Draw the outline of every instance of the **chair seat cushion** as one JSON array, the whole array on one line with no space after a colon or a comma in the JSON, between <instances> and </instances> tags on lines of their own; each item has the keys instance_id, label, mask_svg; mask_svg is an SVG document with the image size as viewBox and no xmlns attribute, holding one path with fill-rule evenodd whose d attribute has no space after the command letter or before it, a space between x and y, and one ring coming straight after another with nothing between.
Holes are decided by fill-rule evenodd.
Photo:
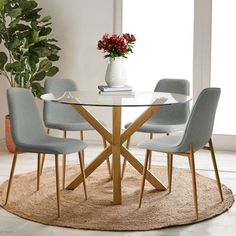
<instances>
[{"instance_id":1,"label":"chair seat cushion","mask_svg":"<svg viewBox=\"0 0 236 236\"><path fill-rule=\"evenodd\" d=\"M144 141L137 145L138 148L152 150L150 151L167 152L181 152L180 147L180 143L182 139L182 136L180 135L176 136L178 135L172 136L172 135L170 136L161 136L155 139L148 140Z\"/></svg>"},{"instance_id":2,"label":"chair seat cushion","mask_svg":"<svg viewBox=\"0 0 236 236\"><path fill-rule=\"evenodd\" d=\"M70 131L83 131L94 130L94 129L87 121L75 122L68 122L52 121L48 121L44 123L47 128L54 129L56 129ZM101 122L104 126L106 126L105 123Z\"/></svg>"},{"instance_id":3,"label":"chair seat cushion","mask_svg":"<svg viewBox=\"0 0 236 236\"><path fill-rule=\"evenodd\" d=\"M151 133L170 133L178 131L183 131L185 128L185 124L159 124L150 122L146 122L138 129L137 130L138 132ZM127 124L125 126L126 129L131 123L131 122Z\"/></svg>"},{"instance_id":4,"label":"chair seat cushion","mask_svg":"<svg viewBox=\"0 0 236 236\"><path fill-rule=\"evenodd\" d=\"M79 131L92 130L94 129L89 123L85 121L86 122L74 123L57 122L49 122L45 123L45 125L47 128L54 129L64 130L71 131Z\"/></svg>"},{"instance_id":5,"label":"chair seat cushion","mask_svg":"<svg viewBox=\"0 0 236 236\"><path fill-rule=\"evenodd\" d=\"M17 149L32 152L38 153L57 154L67 154L81 151L87 147L86 143L82 141L74 139L60 138L54 137L47 135L44 136L39 139L35 139L31 140L32 141L27 140L27 143L20 143L17 145Z\"/></svg>"}]
</instances>

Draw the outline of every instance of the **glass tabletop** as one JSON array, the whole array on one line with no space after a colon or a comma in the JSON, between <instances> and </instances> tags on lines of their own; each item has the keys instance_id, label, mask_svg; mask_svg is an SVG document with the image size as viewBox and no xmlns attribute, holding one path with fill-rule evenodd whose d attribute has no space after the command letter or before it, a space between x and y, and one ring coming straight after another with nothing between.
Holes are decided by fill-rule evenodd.
<instances>
[{"instance_id":1,"label":"glass tabletop","mask_svg":"<svg viewBox=\"0 0 236 236\"><path fill-rule=\"evenodd\" d=\"M61 103L66 104L78 104L86 106L104 106L113 107L117 106L122 107L137 107L148 106L165 105L169 105L177 103L184 103L191 100L189 96L173 93L149 92L143 92L137 91L132 94L128 95L102 95L97 92L99 91L64 91L66 92L56 93L52 94L52 93L45 94L41 96L41 99L47 101L52 101Z\"/></svg>"}]
</instances>

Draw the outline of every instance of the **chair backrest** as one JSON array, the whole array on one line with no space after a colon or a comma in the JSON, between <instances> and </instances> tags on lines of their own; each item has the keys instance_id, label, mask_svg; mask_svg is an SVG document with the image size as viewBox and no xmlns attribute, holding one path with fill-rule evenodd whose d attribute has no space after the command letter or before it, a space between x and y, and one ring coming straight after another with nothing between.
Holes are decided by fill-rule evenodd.
<instances>
[{"instance_id":1,"label":"chair backrest","mask_svg":"<svg viewBox=\"0 0 236 236\"><path fill-rule=\"evenodd\" d=\"M149 120L150 122L162 124L182 124L186 122L190 113L189 102L185 102L187 103L178 104L174 104L170 106L164 106L153 115ZM190 85L188 80L182 79L161 79L157 84L154 91L157 92L164 92L181 94L185 95L189 95L190 91Z\"/></svg>"},{"instance_id":2,"label":"chair backrest","mask_svg":"<svg viewBox=\"0 0 236 236\"><path fill-rule=\"evenodd\" d=\"M39 139L43 136L45 136L45 131L42 119L36 105L35 99L31 92L27 89L21 88L9 88L7 91L7 98L11 124L11 131L14 142L17 148L19 144L25 143L29 143L30 141Z\"/></svg>"},{"instance_id":3,"label":"chair backrest","mask_svg":"<svg viewBox=\"0 0 236 236\"><path fill-rule=\"evenodd\" d=\"M181 151L189 151L189 145L192 144L195 152L205 146L211 137L213 129L215 116L216 111L221 91L220 88L206 88L199 94L198 98L193 107L187 123L183 137L179 145L181 146Z\"/></svg>"},{"instance_id":4,"label":"chair backrest","mask_svg":"<svg viewBox=\"0 0 236 236\"><path fill-rule=\"evenodd\" d=\"M73 117L76 117L76 120L83 119L77 111L70 106L69 105L56 103L55 102L45 101L44 104L44 111L43 116L46 127L48 123L60 120L60 122L70 122L70 120L73 120ZM57 93L67 91L77 91L78 89L76 84L73 80L69 79L55 78L47 78L44 85L45 91L45 93Z\"/></svg>"}]
</instances>

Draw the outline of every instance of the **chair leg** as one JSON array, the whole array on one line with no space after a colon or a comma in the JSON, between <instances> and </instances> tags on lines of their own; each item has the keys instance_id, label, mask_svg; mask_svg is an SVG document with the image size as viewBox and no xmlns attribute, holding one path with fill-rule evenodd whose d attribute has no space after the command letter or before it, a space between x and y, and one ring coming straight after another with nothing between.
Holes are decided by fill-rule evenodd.
<instances>
[{"instance_id":1,"label":"chair leg","mask_svg":"<svg viewBox=\"0 0 236 236\"><path fill-rule=\"evenodd\" d=\"M64 154L62 158L62 188L64 191L65 187L65 182L66 168L66 155ZM63 138L67 138L67 132L65 129L63 132Z\"/></svg>"},{"instance_id":2,"label":"chair leg","mask_svg":"<svg viewBox=\"0 0 236 236\"><path fill-rule=\"evenodd\" d=\"M188 160L190 168L190 172L191 170L192 166L191 168L191 163L190 156L188 156Z\"/></svg>"},{"instance_id":3,"label":"chair leg","mask_svg":"<svg viewBox=\"0 0 236 236\"><path fill-rule=\"evenodd\" d=\"M123 179L126 166L126 160L124 157L123 162L121 175L121 179ZM126 144L126 148L129 149L131 140L131 137L129 137Z\"/></svg>"},{"instance_id":4,"label":"chair leg","mask_svg":"<svg viewBox=\"0 0 236 236\"><path fill-rule=\"evenodd\" d=\"M59 181L60 183L59 176L59 167L58 154L56 154L55 157L55 165L56 181L56 185L57 201L57 205L58 217L60 217L60 185Z\"/></svg>"},{"instance_id":5,"label":"chair leg","mask_svg":"<svg viewBox=\"0 0 236 236\"><path fill-rule=\"evenodd\" d=\"M109 174L109 175L112 180L112 173L110 161L109 156L106 160ZM105 149L107 146L107 144L105 138L101 138L103 139L103 145Z\"/></svg>"},{"instance_id":6,"label":"chair leg","mask_svg":"<svg viewBox=\"0 0 236 236\"><path fill-rule=\"evenodd\" d=\"M66 155L63 155L62 158L62 188L64 191L65 187L65 182L66 168Z\"/></svg>"},{"instance_id":7,"label":"chair leg","mask_svg":"<svg viewBox=\"0 0 236 236\"><path fill-rule=\"evenodd\" d=\"M85 178L87 177L85 177L84 166L82 160L82 151L81 151L77 154L79 154L79 158L81 171L83 179L83 184L84 190L85 198L87 201L87 195L86 182Z\"/></svg>"},{"instance_id":8,"label":"chair leg","mask_svg":"<svg viewBox=\"0 0 236 236\"><path fill-rule=\"evenodd\" d=\"M8 201L10 193L12 182L13 177L16 163L17 157L17 150L15 150L14 156L13 158L11 170L8 184L7 193L5 202L5 206L8 202Z\"/></svg>"},{"instance_id":9,"label":"chair leg","mask_svg":"<svg viewBox=\"0 0 236 236\"><path fill-rule=\"evenodd\" d=\"M40 154L40 171L39 169L40 175L42 175L43 169L45 158L45 153L41 153L43 154Z\"/></svg>"},{"instance_id":10,"label":"chair leg","mask_svg":"<svg viewBox=\"0 0 236 236\"><path fill-rule=\"evenodd\" d=\"M168 161L167 159L168 165L167 164L168 168L168 181L169 189L169 193L171 192L172 182L172 178L173 162L173 154L169 153L167 155Z\"/></svg>"},{"instance_id":11,"label":"chair leg","mask_svg":"<svg viewBox=\"0 0 236 236\"><path fill-rule=\"evenodd\" d=\"M40 177L42 174L43 168L45 159L45 155L47 154L43 153L41 158L40 165ZM47 135L48 134L50 133L50 129L48 127L46 130Z\"/></svg>"},{"instance_id":12,"label":"chair leg","mask_svg":"<svg viewBox=\"0 0 236 236\"><path fill-rule=\"evenodd\" d=\"M148 163L148 161L150 154L150 150L147 150L146 154L145 159L143 170L143 173L141 187L139 201L139 208L141 208L142 201L144 188L145 184L146 175Z\"/></svg>"},{"instance_id":13,"label":"chair leg","mask_svg":"<svg viewBox=\"0 0 236 236\"><path fill-rule=\"evenodd\" d=\"M150 149L149 163L148 168L150 171L151 167L152 155L152 151ZM150 133L150 139L153 139L153 133Z\"/></svg>"},{"instance_id":14,"label":"chair leg","mask_svg":"<svg viewBox=\"0 0 236 236\"><path fill-rule=\"evenodd\" d=\"M39 191L40 183L40 177L41 163L41 155L42 154L38 153L37 168L37 191Z\"/></svg>"},{"instance_id":15,"label":"chair leg","mask_svg":"<svg viewBox=\"0 0 236 236\"><path fill-rule=\"evenodd\" d=\"M193 192L194 202L196 214L197 220L198 218L198 199L197 194L196 177L195 169L194 156L194 152L192 144L190 144L190 152L189 157L191 165L190 165L192 176L192 180Z\"/></svg>"},{"instance_id":16,"label":"chair leg","mask_svg":"<svg viewBox=\"0 0 236 236\"><path fill-rule=\"evenodd\" d=\"M223 198L223 194L221 184L218 170L217 165L217 164L216 160L213 146L212 139L210 139L209 142L209 144L211 155L214 168L215 175L217 183L217 184L219 191L221 199L221 201L225 200Z\"/></svg>"},{"instance_id":17,"label":"chair leg","mask_svg":"<svg viewBox=\"0 0 236 236\"><path fill-rule=\"evenodd\" d=\"M85 154L84 155L84 150L81 151L83 164L85 167L85 162L84 158ZM80 140L83 141L84 139L84 134L82 130L80 132Z\"/></svg>"}]
</instances>

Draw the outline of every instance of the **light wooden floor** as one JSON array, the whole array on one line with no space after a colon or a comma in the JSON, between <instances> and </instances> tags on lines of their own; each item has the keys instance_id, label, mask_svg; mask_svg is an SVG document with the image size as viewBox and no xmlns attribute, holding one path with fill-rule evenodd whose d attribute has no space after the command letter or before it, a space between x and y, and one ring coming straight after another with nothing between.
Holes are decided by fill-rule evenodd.
<instances>
[{"instance_id":1,"label":"light wooden floor","mask_svg":"<svg viewBox=\"0 0 236 236\"><path fill-rule=\"evenodd\" d=\"M207 221L187 226L175 227L155 231L137 232L110 232L86 230L79 230L48 226L28 221L13 215L0 208L0 236L59 236L66 235L71 236L78 235L82 236L86 235L91 236L104 236L108 235L123 236L160 236L175 235L182 236L189 235L193 236L197 235L206 236L204 235L227 236L236 235L236 208L235 204L229 211L219 216ZM218 163L219 171L222 183L223 183L232 189L235 196L236 192L236 153L228 152L216 152L216 156ZM196 164L197 172L208 177L214 177L211 160L208 152L202 151L196 155ZM30 154L21 154L17 160L16 171L15 173L21 173L31 171L36 169L37 160L36 155ZM7 152L3 144L0 144L0 182L4 181L8 178L12 159L12 155ZM90 145L85 152L86 158L86 162L88 162L101 150L102 146ZM159 154L155 153L153 156L153 164L166 165L166 159L163 154ZM188 168L188 163L186 159L181 157L176 157L174 160L174 166L177 167ZM144 161L144 151L133 147L132 152L142 161ZM70 155L67 160L69 164L78 163L78 159L77 155ZM54 157L49 155L46 159L45 166L54 166Z\"/></svg>"}]
</instances>

